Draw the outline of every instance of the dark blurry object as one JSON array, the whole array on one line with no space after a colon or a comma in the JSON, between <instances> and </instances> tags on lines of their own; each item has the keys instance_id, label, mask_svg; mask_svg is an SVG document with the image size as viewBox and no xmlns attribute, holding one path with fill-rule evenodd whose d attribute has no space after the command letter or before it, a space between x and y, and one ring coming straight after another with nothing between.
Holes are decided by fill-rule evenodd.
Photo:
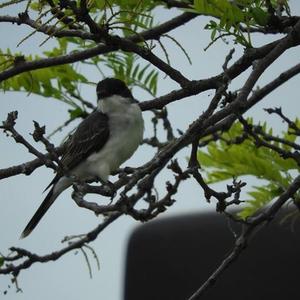
<instances>
[{"instance_id":1,"label":"dark blurry object","mask_svg":"<svg viewBox=\"0 0 300 300\"><path fill-rule=\"evenodd\" d=\"M196 214L167 218L145 224L137 228L131 236L128 247L125 278L125 300L186 300L209 276L229 253L233 249L234 240L228 221L225 217L215 212ZM205 300L229 299L234 300L299 299L300 257L300 226L291 227L291 223L287 221L281 225L279 216L256 234L251 240L249 245L243 252L239 259L230 266L217 281L201 298Z\"/></svg>"}]
</instances>

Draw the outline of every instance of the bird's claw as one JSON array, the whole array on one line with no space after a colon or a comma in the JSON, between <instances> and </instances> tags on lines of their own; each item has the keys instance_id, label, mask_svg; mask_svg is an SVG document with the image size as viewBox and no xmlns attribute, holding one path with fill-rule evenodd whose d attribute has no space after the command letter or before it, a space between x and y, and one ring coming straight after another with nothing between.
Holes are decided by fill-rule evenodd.
<instances>
[{"instance_id":1,"label":"bird's claw","mask_svg":"<svg viewBox=\"0 0 300 300\"><path fill-rule=\"evenodd\" d=\"M109 204L111 204L113 200L117 193L117 190L112 182L109 181L105 183L105 185L108 189L110 194L110 200L111 200Z\"/></svg>"}]
</instances>

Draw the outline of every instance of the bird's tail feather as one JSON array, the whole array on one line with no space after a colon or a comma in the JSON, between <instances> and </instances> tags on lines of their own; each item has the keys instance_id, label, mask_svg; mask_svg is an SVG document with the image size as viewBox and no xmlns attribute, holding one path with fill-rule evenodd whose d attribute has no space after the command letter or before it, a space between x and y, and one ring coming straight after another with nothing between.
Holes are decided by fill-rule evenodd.
<instances>
[{"instance_id":1,"label":"bird's tail feather","mask_svg":"<svg viewBox=\"0 0 300 300\"><path fill-rule=\"evenodd\" d=\"M38 209L25 228L22 233L20 237L21 239L24 238L30 234L37 225L42 218L48 210L55 200L57 198L58 194L53 192L54 188L53 186Z\"/></svg>"}]
</instances>

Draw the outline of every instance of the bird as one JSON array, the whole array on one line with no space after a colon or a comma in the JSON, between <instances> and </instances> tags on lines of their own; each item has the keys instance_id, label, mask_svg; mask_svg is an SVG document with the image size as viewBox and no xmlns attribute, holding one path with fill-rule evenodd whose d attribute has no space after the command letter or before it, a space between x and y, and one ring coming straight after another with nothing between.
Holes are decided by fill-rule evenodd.
<instances>
[{"instance_id":1,"label":"bird","mask_svg":"<svg viewBox=\"0 0 300 300\"><path fill-rule=\"evenodd\" d=\"M144 129L144 123L141 110L136 100L129 89L123 81L115 78L106 78L97 84L96 92L97 94L97 108L80 123L72 135L70 135L64 144L61 159L61 163L65 167L58 170L56 175L44 191L50 189L44 200L28 223L22 233L20 238L24 238L30 234L60 194L66 189L71 186L74 180L86 181L98 178L101 182L108 183L108 179L111 174L119 168L119 166L132 156L142 141Z\"/></svg>"}]
</instances>

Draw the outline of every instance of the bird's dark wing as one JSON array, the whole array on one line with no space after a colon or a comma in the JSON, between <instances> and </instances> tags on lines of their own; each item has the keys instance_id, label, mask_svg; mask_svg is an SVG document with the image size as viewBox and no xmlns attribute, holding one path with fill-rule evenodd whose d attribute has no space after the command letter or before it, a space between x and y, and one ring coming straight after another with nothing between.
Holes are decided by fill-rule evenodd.
<instances>
[{"instance_id":1,"label":"bird's dark wing","mask_svg":"<svg viewBox=\"0 0 300 300\"><path fill-rule=\"evenodd\" d=\"M109 135L108 119L107 115L97 111L95 111L86 118L78 127L72 136L69 137L64 146L64 152L61 161L68 170L71 170L84 160L91 154L100 150L104 146L108 139ZM30 234L31 232L37 225L41 219L48 210L59 194L54 194L54 187L52 187L44 200L22 233L21 238L23 238ZM60 178L64 175L62 171L59 171L46 189L47 189L52 185L57 183Z\"/></svg>"},{"instance_id":2,"label":"bird's dark wing","mask_svg":"<svg viewBox=\"0 0 300 300\"><path fill-rule=\"evenodd\" d=\"M93 153L98 151L104 146L108 139L109 135L108 116L98 111L94 111L80 124L74 133L70 137L66 142L65 147L65 151L62 156L61 160L64 166L69 170L71 170Z\"/></svg>"},{"instance_id":3,"label":"bird's dark wing","mask_svg":"<svg viewBox=\"0 0 300 300\"><path fill-rule=\"evenodd\" d=\"M95 152L97 152L104 146L108 139L109 135L108 116L98 111L94 111L85 119L81 122L74 133L67 140L64 145L64 152L62 155L61 161L68 171L70 171L77 166L90 155ZM63 172L59 171L50 183L45 190L47 190L51 185L56 183L63 174Z\"/></svg>"}]
</instances>

